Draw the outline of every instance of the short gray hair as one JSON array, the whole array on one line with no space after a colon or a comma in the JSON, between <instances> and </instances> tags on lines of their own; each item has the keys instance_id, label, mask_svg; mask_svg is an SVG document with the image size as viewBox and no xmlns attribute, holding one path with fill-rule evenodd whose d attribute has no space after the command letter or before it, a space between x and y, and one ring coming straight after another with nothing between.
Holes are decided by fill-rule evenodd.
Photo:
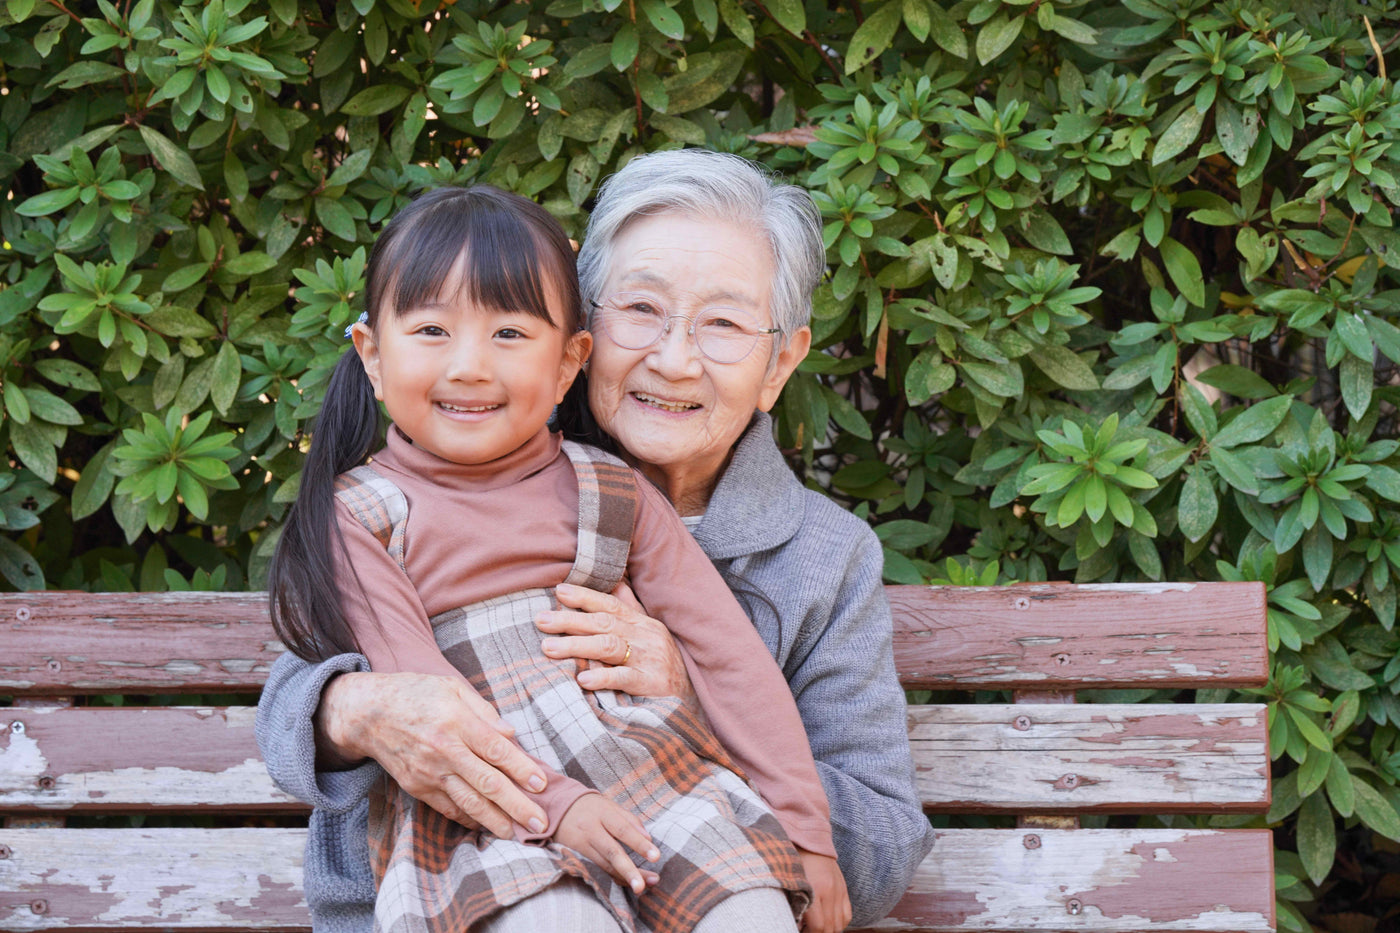
<instances>
[{"instance_id":1,"label":"short gray hair","mask_svg":"<svg viewBox=\"0 0 1400 933\"><path fill-rule=\"evenodd\" d=\"M811 296L825 271L825 250L821 241L821 216L807 190L784 182L765 168L738 156L698 149L664 151L637 156L602 184L578 257L581 294L587 310L592 311L589 302L599 300L612 263L614 241L629 221L637 217L673 212L753 226L765 235L775 264L769 302L774 322L784 340L811 321Z\"/></svg>"}]
</instances>

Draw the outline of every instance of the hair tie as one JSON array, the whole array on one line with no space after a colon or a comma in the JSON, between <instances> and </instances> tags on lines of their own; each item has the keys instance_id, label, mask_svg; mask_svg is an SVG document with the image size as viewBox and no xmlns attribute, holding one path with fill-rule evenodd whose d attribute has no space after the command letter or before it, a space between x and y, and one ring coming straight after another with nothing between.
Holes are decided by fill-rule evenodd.
<instances>
[{"instance_id":1,"label":"hair tie","mask_svg":"<svg viewBox=\"0 0 1400 933\"><path fill-rule=\"evenodd\" d=\"M344 331L344 336L347 340L351 338L353 329L355 323L368 323L368 315L367 311L362 311L356 321L346 327Z\"/></svg>"}]
</instances>

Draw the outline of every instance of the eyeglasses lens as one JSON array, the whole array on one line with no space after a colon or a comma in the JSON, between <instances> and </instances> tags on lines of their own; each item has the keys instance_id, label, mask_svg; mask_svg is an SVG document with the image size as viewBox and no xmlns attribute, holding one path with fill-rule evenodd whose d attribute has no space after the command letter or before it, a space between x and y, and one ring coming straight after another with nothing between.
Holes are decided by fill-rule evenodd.
<instances>
[{"instance_id":1,"label":"eyeglasses lens","mask_svg":"<svg viewBox=\"0 0 1400 933\"><path fill-rule=\"evenodd\" d=\"M672 316L653 301L636 296L618 295L598 306L602 322L610 338L621 347L634 350L645 349L655 344L666 332L668 322L677 322L693 336L702 354L717 363L732 363L740 361L752 351L762 331L757 322L751 315L735 309L713 308L705 309L693 320L678 315Z\"/></svg>"}]
</instances>

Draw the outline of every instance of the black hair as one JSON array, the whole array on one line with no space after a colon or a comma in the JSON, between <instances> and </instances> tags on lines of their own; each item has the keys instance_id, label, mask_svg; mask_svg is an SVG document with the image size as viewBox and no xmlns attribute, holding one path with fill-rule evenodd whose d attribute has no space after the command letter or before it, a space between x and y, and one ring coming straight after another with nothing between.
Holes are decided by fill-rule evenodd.
<instances>
[{"instance_id":1,"label":"black hair","mask_svg":"<svg viewBox=\"0 0 1400 933\"><path fill-rule=\"evenodd\" d=\"M559 224L547 211L526 198L484 185L467 188L439 188L420 195L391 219L374 243L368 265L365 304L368 327L376 329L381 311L397 314L438 297L460 261L467 264L460 286L472 304L486 309L524 312L552 323L551 305L563 309L565 329L571 333L583 325L573 246ZM339 474L365 463L377 444L381 431L379 403L357 352L344 352L331 375L322 408L313 426L297 497L287 516L270 567L268 583L271 619L278 635L292 652L310 661L360 649L342 608L342 587L338 585L335 560L327 542L347 553L334 513L335 482Z\"/></svg>"}]
</instances>

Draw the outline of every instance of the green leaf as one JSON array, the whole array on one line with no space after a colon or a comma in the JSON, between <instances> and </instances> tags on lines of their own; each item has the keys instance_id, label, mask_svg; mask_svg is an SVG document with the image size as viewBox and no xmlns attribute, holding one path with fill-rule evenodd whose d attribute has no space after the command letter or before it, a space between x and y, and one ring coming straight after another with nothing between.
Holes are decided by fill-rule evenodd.
<instances>
[{"instance_id":1,"label":"green leaf","mask_svg":"<svg viewBox=\"0 0 1400 933\"><path fill-rule=\"evenodd\" d=\"M77 201L82 189L78 187L65 187L47 191L29 198L15 208L15 212L24 216L36 217L45 215L65 208Z\"/></svg>"},{"instance_id":2,"label":"green leaf","mask_svg":"<svg viewBox=\"0 0 1400 933\"><path fill-rule=\"evenodd\" d=\"M611 61L615 69L620 72L629 68L636 59L639 49L639 35L636 27L632 22L622 24L612 42L610 48Z\"/></svg>"},{"instance_id":3,"label":"green leaf","mask_svg":"<svg viewBox=\"0 0 1400 933\"><path fill-rule=\"evenodd\" d=\"M1352 776L1339 755L1332 755L1326 781L1327 795L1337 813L1346 819L1354 813L1355 799L1354 782Z\"/></svg>"},{"instance_id":4,"label":"green leaf","mask_svg":"<svg viewBox=\"0 0 1400 933\"><path fill-rule=\"evenodd\" d=\"M1372 363L1349 354L1342 359L1339 367L1338 378L1342 396L1348 411L1353 418L1358 420L1362 418L1370 407L1375 381L1374 367Z\"/></svg>"},{"instance_id":5,"label":"green leaf","mask_svg":"<svg viewBox=\"0 0 1400 933\"><path fill-rule=\"evenodd\" d=\"M36 422L32 420L27 423L10 422L10 442L21 462L47 484L54 484L57 474L57 451L48 433Z\"/></svg>"},{"instance_id":6,"label":"green leaf","mask_svg":"<svg viewBox=\"0 0 1400 933\"><path fill-rule=\"evenodd\" d=\"M1217 519L1219 506L1213 486L1203 469L1197 464L1188 469L1178 506L1179 525L1185 537L1194 542L1200 540L1211 531Z\"/></svg>"},{"instance_id":7,"label":"green leaf","mask_svg":"<svg viewBox=\"0 0 1400 933\"><path fill-rule=\"evenodd\" d=\"M679 14L662 0L640 0L640 5L647 18L658 31L669 38L676 40L683 40L685 33L684 24Z\"/></svg>"},{"instance_id":8,"label":"green leaf","mask_svg":"<svg viewBox=\"0 0 1400 933\"><path fill-rule=\"evenodd\" d=\"M387 112L403 104L413 92L411 88L400 85L386 84L376 84L357 93L341 106L341 112L350 116L376 116Z\"/></svg>"},{"instance_id":9,"label":"green leaf","mask_svg":"<svg viewBox=\"0 0 1400 933\"><path fill-rule=\"evenodd\" d=\"M966 362L961 365L963 372L975 383L992 394L1004 398L1018 398L1024 391L1024 382L1020 365L1013 364L1001 366L981 363Z\"/></svg>"},{"instance_id":10,"label":"green leaf","mask_svg":"<svg viewBox=\"0 0 1400 933\"><path fill-rule=\"evenodd\" d=\"M849 76L864 67L888 49L902 20L903 5L899 0L887 0L881 8L869 16L855 31L851 38L846 57L845 72Z\"/></svg>"},{"instance_id":11,"label":"green leaf","mask_svg":"<svg viewBox=\"0 0 1400 933\"><path fill-rule=\"evenodd\" d=\"M214 360L210 389L210 397L219 413L226 413L237 394L241 379L242 367L239 355L231 341L224 341Z\"/></svg>"},{"instance_id":12,"label":"green leaf","mask_svg":"<svg viewBox=\"0 0 1400 933\"><path fill-rule=\"evenodd\" d=\"M1159 165L1178 156L1195 141L1198 136L1204 121L1204 115L1189 104L1162 134L1155 144L1151 160L1151 165Z\"/></svg>"},{"instance_id":13,"label":"green leaf","mask_svg":"<svg viewBox=\"0 0 1400 933\"><path fill-rule=\"evenodd\" d=\"M1028 213L1024 231L1027 241L1036 248L1049 253L1068 256L1073 254L1073 248L1068 237L1059 223L1052 215L1044 211L1034 211Z\"/></svg>"},{"instance_id":14,"label":"green leaf","mask_svg":"<svg viewBox=\"0 0 1400 933\"><path fill-rule=\"evenodd\" d=\"M805 8L802 0L768 0L766 8L782 28L793 35L800 36L806 30L806 21Z\"/></svg>"},{"instance_id":15,"label":"green leaf","mask_svg":"<svg viewBox=\"0 0 1400 933\"><path fill-rule=\"evenodd\" d=\"M23 425L28 423L31 419L31 412L29 402L21 386L10 380L6 380L3 385L3 395L4 409L14 423Z\"/></svg>"},{"instance_id":16,"label":"green leaf","mask_svg":"<svg viewBox=\"0 0 1400 933\"><path fill-rule=\"evenodd\" d=\"M145 123L140 123L138 129L150 152L160 163L169 174L185 185L203 190L204 184L195 163L187 153L166 137Z\"/></svg>"},{"instance_id":17,"label":"green leaf","mask_svg":"<svg viewBox=\"0 0 1400 933\"><path fill-rule=\"evenodd\" d=\"M50 358L34 361L33 366L41 375L58 385L90 391L97 391L101 388L96 376L85 366L70 360Z\"/></svg>"},{"instance_id":18,"label":"green leaf","mask_svg":"<svg viewBox=\"0 0 1400 933\"><path fill-rule=\"evenodd\" d=\"M1185 246L1168 235L1161 242L1160 249L1167 273L1182 295L1193 304L1200 307L1205 305L1205 281L1200 264L1195 255Z\"/></svg>"},{"instance_id":19,"label":"green leaf","mask_svg":"<svg viewBox=\"0 0 1400 933\"><path fill-rule=\"evenodd\" d=\"M1400 816L1390 802L1376 790L1366 780L1353 780L1353 787L1356 814L1369 828L1393 841L1400 842Z\"/></svg>"},{"instance_id":20,"label":"green leaf","mask_svg":"<svg viewBox=\"0 0 1400 933\"><path fill-rule=\"evenodd\" d=\"M960 23L955 19L936 2L928 2L926 5L931 18L931 35L937 45L950 54L961 59L967 59L969 50L966 39L962 31Z\"/></svg>"},{"instance_id":21,"label":"green leaf","mask_svg":"<svg viewBox=\"0 0 1400 933\"><path fill-rule=\"evenodd\" d=\"M46 585L42 567L31 554L10 538L0 535L0 573L17 591L37 591L45 589Z\"/></svg>"},{"instance_id":22,"label":"green leaf","mask_svg":"<svg viewBox=\"0 0 1400 933\"><path fill-rule=\"evenodd\" d=\"M1253 405L1236 417L1210 440L1212 448L1230 448L1262 440L1274 431L1284 420L1292 403L1292 396L1280 396Z\"/></svg>"},{"instance_id":23,"label":"green leaf","mask_svg":"<svg viewBox=\"0 0 1400 933\"><path fill-rule=\"evenodd\" d=\"M1068 348L1061 346L1050 346L1030 351L1029 356L1039 369L1059 385L1070 390L1094 391L1100 388L1099 383L1090 366L1077 354Z\"/></svg>"},{"instance_id":24,"label":"green leaf","mask_svg":"<svg viewBox=\"0 0 1400 933\"><path fill-rule=\"evenodd\" d=\"M59 397L37 386L25 386L22 391L28 402L29 408L33 416L52 424L72 426L83 424L83 418L75 408Z\"/></svg>"},{"instance_id":25,"label":"green leaf","mask_svg":"<svg viewBox=\"0 0 1400 933\"><path fill-rule=\"evenodd\" d=\"M1234 364L1219 364L1201 372L1195 377L1198 381L1213 386L1239 398L1254 399L1268 398L1277 394L1277 390L1264 378L1246 367Z\"/></svg>"},{"instance_id":26,"label":"green leaf","mask_svg":"<svg viewBox=\"0 0 1400 933\"><path fill-rule=\"evenodd\" d=\"M1309 877L1316 884L1321 884L1331 870L1335 858L1336 842L1335 826L1332 811L1323 795L1315 793L1303 801L1298 813L1297 830L1298 854Z\"/></svg>"},{"instance_id":27,"label":"green leaf","mask_svg":"<svg viewBox=\"0 0 1400 933\"><path fill-rule=\"evenodd\" d=\"M988 64L1008 49L1020 34L1024 25L1025 17L1019 14L1011 16L1003 12L994 16L983 25L976 39L975 46L978 62L984 65Z\"/></svg>"},{"instance_id":28,"label":"green leaf","mask_svg":"<svg viewBox=\"0 0 1400 933\"><path fill-rule=\"evenodd\" d=\"M357 234L355 222L349 211L336 200L326 197L319 197L314 200L318 220L322 223L326 230L341 239L353 242L357 239Z\"/></svg>"}]
</instances>

